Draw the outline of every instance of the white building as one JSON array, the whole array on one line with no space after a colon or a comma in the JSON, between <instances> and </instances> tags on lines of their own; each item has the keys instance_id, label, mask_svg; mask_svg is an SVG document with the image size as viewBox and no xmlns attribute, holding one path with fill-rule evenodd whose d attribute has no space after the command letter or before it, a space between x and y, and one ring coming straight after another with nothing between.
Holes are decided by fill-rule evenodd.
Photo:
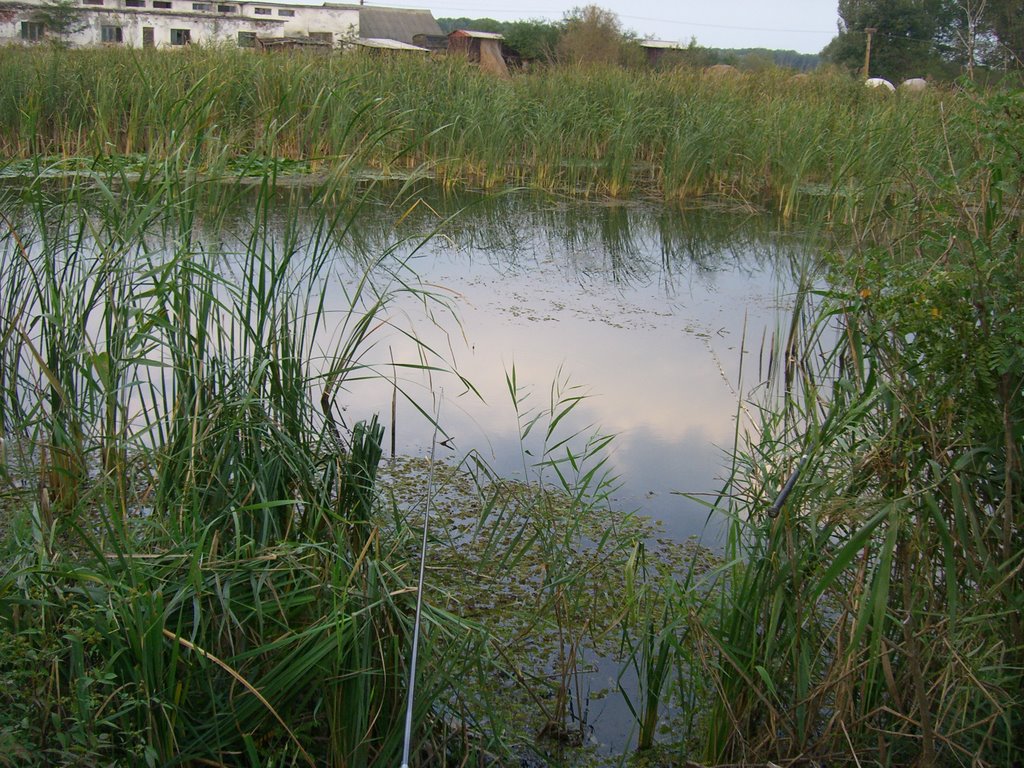
<instances>
[{"instance_id":1,"label":"white building","mask_svg":"<svg viewBox=\"0 0 1024 768\"><path fill-rule=\"evenodd\" d=\"M243 47L254 47L257 38L302 37L336 45L359 36L360 5L335 3L322 0L255 2L248 0L47 0L0 0L0 44L28 44L54 38L74 46L98 45L148 47L184 46L193 43L233 43Z\"/></svg>"}]
</instances>

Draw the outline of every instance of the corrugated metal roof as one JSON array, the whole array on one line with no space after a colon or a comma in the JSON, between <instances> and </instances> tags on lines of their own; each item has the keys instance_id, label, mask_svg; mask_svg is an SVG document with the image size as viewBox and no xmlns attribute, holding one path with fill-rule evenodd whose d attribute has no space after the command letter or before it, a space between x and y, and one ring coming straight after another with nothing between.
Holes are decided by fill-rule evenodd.
<instances>
[{"instance_id":1,"label":"corrugated metal roof","mask_svg":"<svg viewBox=\"0 0 1024 768\"><path fill-rule=\"evenodd\" d=\"M645 40L640 43L641 47L647 48L664 49L683 49L687 46L684 46L680 43L672 41L649 40Z\"/></svg>"},{"instance_id":2,"label":"corrugated metal roof","mask_svg":"<svg viewBox=\"0 0 1024 768\"><path fill-rule=\"evenodd\" d=\"M378 7L360 7L359 34L361 38L371 38L396 40L412 45L414 34L436 35L443 35L442 31L429 10L398 9Z\"/></svg>"},{"instance_id":3,"label":"corrugated metal roof","mask_svg":"<svg viewBox=\"0 0 1024 768\"><path fill-rule=\"evenodd\" d=\"M359 38L353 41L357 45L372 48L395 50L405 50L412 51L429 52L427 48L409 44L397 40L378 38Z\"/></svg>"},{"instance_id":4,"label":"corrugated metal roof","mask_svg":"<svg viewBox=\"0 0 1024 768\"><path fill-rule=\"evenodd\" d=\"M503 35L496 33L484 32L469 30L456 30L449 34L477 39L481 39L504 40Z\"/></svg>"}]
</instances>

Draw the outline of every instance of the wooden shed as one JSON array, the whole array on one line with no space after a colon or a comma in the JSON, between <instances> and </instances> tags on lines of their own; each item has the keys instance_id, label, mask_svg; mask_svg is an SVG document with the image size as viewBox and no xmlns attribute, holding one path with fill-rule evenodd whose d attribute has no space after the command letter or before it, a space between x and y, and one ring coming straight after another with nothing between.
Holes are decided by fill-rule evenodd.
<instances>
[{"instance_id":1,"label":"wooden shed","mask_svg":"<svg viewBox=\"0 0 1024 768\"><path fill-rule=\"evenodd\" d=\"M501 77L510 77L509 72L502 54L502 44L503 36L497 33L492 33L467 30L455 30L448 35L448 47L449 53L466 55L471 62L478 63L482 70L495 74Z\"/></svg>"},{"instance_id":2,"label":"wooden shed","mask_svg":"<svg viewBox=\"0 0 1024 768\"><path fill-rule=\"evenodd\" d=\"M677 42L670 41L650 40L645 40L640 43L641 48L645 50L647 64L652 67L656 67L665 56L666 51L675 51L684 50L686 47Z\"/></svg>"}]
</instances>

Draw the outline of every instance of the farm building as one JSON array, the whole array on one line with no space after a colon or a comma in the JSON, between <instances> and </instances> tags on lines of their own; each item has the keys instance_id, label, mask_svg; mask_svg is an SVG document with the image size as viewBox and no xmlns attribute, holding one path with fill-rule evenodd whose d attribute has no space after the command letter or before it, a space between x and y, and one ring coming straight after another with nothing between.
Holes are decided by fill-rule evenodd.
<instances>
[{"instance_id":1,"label":"farm building","mask_svg":"<svg viewBox=\"0 0 1024 768\"><path fill-rule=\"evenodd\" d=\"M377 38L361 37L352 41L356 46L373 51L380 52L398 51L407 52L429 53L428 49L417 45L412 45L397 40L386 38Z\"/></svg>"},{"instance_id":2,"label":"farm building","mask_svg":"<svg viewBox=\"0 0 1024 768\"><path fill-rule=\"evenodd\" d=\"M455 30L448 35L448 49L450 53L466 55L470 61L479 64L481 69L503 77L510 77L502 52L502 44L503 36L499 34L466 30Z\"/></svg>"},{"instance_id":3,"label":"farm building","mask_svg":"<svg viewBox=\"0 0 1024 768\"><path fill-rule=\"evenodd\" d=\"M677 50L685 50L685 46L677 42L670 41L650 40L645 40L640 43L640 47L645 51L647 64L653 67L658 65L665 56L666 51Z\"/></svg>"},{"instance_id":4,"label":"farm building","mask_svg":"<svg viewBox=\"0 0 1024 768\"><path fill-rule=\"evenodd\" d=\"M270 2L255 2L250 0L28 0L0 0L0 43L34 43L56 38L72 46L119 45L139 47L168 47L209 43L234 43L241 47L257 47L259 40L269 42L260 48L293 47L288 42L303 38L322 47L343 44L361 37L396 39L411 45L413 33L439 34L440 30L429 11L394 9L368 9L360 5L330 2L326 0L274 0Z\"/></svg>"},{"instance_id":5,"label":"farm building","mask_svg":"<svg viewBox=\"0 0 1024 768\"><path fill-rule=\"evenodd\" d=\"M376 7L361 7L359 17L359 37L366 39L391 40L411 45L421 46L415 39L420 36L441 36L443 32L430 11Z\"/></svg>"}]
</instances>

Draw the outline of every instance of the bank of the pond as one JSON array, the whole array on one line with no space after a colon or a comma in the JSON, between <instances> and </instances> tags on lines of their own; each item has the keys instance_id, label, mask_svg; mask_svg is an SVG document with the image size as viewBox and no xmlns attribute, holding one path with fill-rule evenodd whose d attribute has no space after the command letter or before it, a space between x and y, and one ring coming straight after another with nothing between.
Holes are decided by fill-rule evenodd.
<instances>
[{"instance_id":1,"label":"bank of the pond","mask_svg":"<svg viewBox=\"0 0 1024 768\"><path fill-rule=\"evenodd\" d=\"M269 81L287 101L316 79L303 58L272 64L205 50L153 60L140 82L173 60L183 76L215 62L234 75L259 75L245 94L208 69L186 100L168 76L125 113L109 88L110 110L93 108L99 61L139 73L138 52L0 52L9 79L44 86L72 71L76 87L15 91L28 101L5 117L9 152L75 154L110 143L126 155L144 145L154 164L125 186L69 177L62 197L34 184L3 219L0 309L0 432L17 435L34 481L7 498L15 507L0 574L0 739L24 763L391 764L400 753L421 519L415 508L429 497L422 463L409 465L410 481L387 479L380 470L386 432L376 418L344 412L348 386L380 372L364 360L403 297L443 313L446 296L414 279L408 259L367 249L346 275L343 308L327 303L324 288L356 207L314 205L314 225L301 227L294 206L272 225L273 172L265 174L244 237L206 242L203 231L226 232L227 210L194 181L244 152L397 167L433 159L442 179L509 179L508 156L489 157L472 142L473 130L416 134L417 147L392 123L345 153L351 121L334 122L334 92L290 102L290 123L250 109ZM829 255L829 284L797 283L788 320L755 387L745 390L751 429L737 431L721 493L708 502L729 520L723 559L658 557L644 524L613 509L603 433L569 429L577 393L557 387L537 411L529 408L511 368L506 383L520 423L541 445L525 462L544 474L534 484L503 484L483 461L437 474L461 493L437 498L446 533L431 540L434 569L414 722L417 761L433 766L518 755L522 729L554 760L577 757L562 746L587 739L588 702L623 702L640 751L684 764L834 763L1015 765L1023 754L1024 434L1024 239L1023 94L1002 94L943 117L935 100L929 131L914 133L930 102L894 102L838 87L813 98L841 96L874 118L868 136L831 124L815 135L844 138L823 152L794 125L808 155L799 178L828 185L853 223L851 243ZM762 191L782 202L774 161L795 158L785 136L771 149L743 144L738 115L774 114L763 93L799 111L768 79L702 95L736 101L727 153L698 131L708 165L682 164L684 193L721 186L733 200ZM616 193L613 137L626 130L646 103L626 100L623 112L575 110L599 127L599 142L568 121L556 166L574 169L552 186ZM566 81L606 111L615 105L589 87L615 88L617 71L503 84L569 100ZM412 333L408 370L458 376L439 350ZM620 667L607 696L587 695L585 675L589 653ZM456 67L450 74L500 108L500 87ZM521 724L503 708L515 690L541 715ZM804 467L778 515L766 511L797 464ZM415 85L435 64L381 66ZM863 238L868 221L893 223L888 239ZM700 90L702 79L677 73L658 77ZM545 160L540 153L529 166L543 187ZM222 120L225 102L247 120ZM455 115L464 93L448 93Z\"/></svg>"}]
</instances>

